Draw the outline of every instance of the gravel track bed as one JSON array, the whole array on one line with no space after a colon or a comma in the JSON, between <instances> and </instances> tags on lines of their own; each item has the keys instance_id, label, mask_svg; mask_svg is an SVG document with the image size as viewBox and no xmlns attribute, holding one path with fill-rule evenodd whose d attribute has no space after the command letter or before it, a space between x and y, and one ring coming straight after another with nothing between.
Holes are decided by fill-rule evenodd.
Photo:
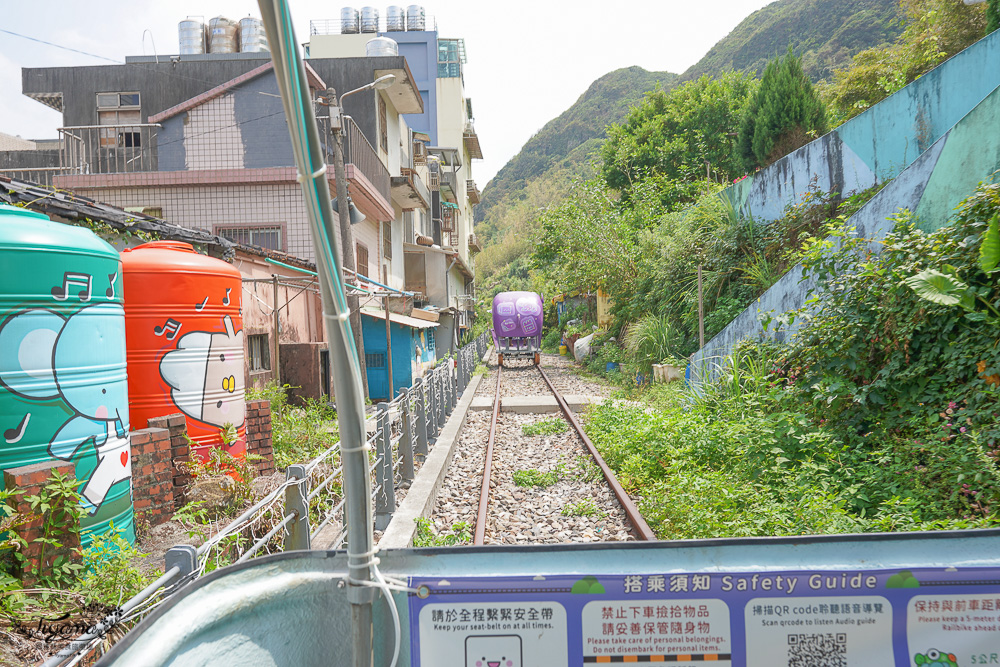
<instances>
[{"instance_id":1,"label":"gravel track bed","mask_svg":"<svg viewBox=\"0 0 1000 667\"><path fill-rule=\"evenodd\" d=\"M548 353L541 353L541 366L557 390L564 395L610 396L611 392L610 388L596 381L589 381L577 375L574 363L570 358ZM550 396L551 393L530 359L505 360L501 390L501 397L539 395ZM491 350L486 362L488 371L476 392L476 396L492 397L496 386L497 354Z\"/></svg>"},{"instance_id":2,"label":"gravel track bed","mask_svg":"<svg viewBox=\"0 0 1000 667\"><path fill-rule=\"evenodd\" d=\"M488 544L555 543L632 540L626 517L582 443L560 414L525 415L501 413L498 419L486 540ZM468 522L474 531L491 411L477 411L470 413L436 502L432 519L436 533L448 532L456 522ZM501 396L552 395L529 360L505 363ZM543 355L543 367L563 394L606 395L608 389L577 377L569 369L570 362L556 355ZM556 474L558 481L550 486L515 486L513 479L515 472L527 470ZM521 429L527 424L556 419L567 425L564 432L548 435L524 436ZM476 396L493 396L496 379L496 356L491 353L489 361L490 373L481 384Z\"/></svg>"}]
</instances>

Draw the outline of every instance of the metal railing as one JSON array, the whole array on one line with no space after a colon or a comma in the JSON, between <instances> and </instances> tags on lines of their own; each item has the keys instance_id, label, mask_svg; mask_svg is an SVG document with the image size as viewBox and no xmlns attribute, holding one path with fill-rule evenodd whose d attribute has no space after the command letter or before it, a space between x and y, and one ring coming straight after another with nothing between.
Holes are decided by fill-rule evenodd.
<instances>
[{"instance_id":1,"label":"metal railing","mask_svg":"<svg viewBox=\"0 0 1000 667\"><path fill-rule=\"evenodd\" d=\"M4 177L16 180L26 181L41 185L52 186L54 177L57 175L68 173L78 173L75 168L63 167L34 167L32 168L14 168L0 169L0 177Z\"/></svg>"},{"instance_id":2,"label":"metal railing","mask_svg":"<svg viewBox=\"0 0 1000 667\"><path fill-rule=\"evenodd\" d=\"M351 34L369 34L373 37L377 36L374 32L366 33L351 32L350 30L345 31L342 19L315 19L310 21L310 35L328 35ZM427 31L438 31L436 16L427 14L424 18L424 29ZM390 33L399 31L388 31L387 16L381 15L379 21L379 32L388 32Z\"/></svg>"},{"instance_id":3,"label":"metal railing","mask_svg":"<svg viewBox=\"0 0 1000 667\"><path fill-rule=\"evenodd\" d=\"M147 172L157 170L157 138L160 124L122 124L66 127L58 129L60 142L60 165L75 174L97 174Z\"/></svg>"},{"instance_id":4,"label":"metal railing","mask_svg":"<svg viewBox=\"0 0 1000 667\"><path fill-rule=\"evenodd\" d=\"M345 164L352 164L361 171L379 193L384 197L387 202L391 201L391 181L389 171L379 157L377 152L356 123L350 116L343 116L344 125L343 129L344 155ZM318 116L317 121L325 162L332 165L333 149L328 116Z\"/></svg>"},{"instance_id":5,"label":"metal railing","mask_svg":"<svg viewBox=\"0 0 1000 667\"><path fill-rule=\"evenodd\" d=\"M307 550L322 541L321 549L338 549L345 545L344 499L340 492L343 480L339 442L306 463L288 466L286 480L197 548L182 544L169 549L164 558L165 574L42 665L52 667L90 653L103 644L102 638L114 625L139 618L188 583L205 573L215 553L217 565L242 563L263 552ZM396 509L396 494L408 488L420 463L427 455L470 381L476 365L491 344L488 331L459 349L455 358L445 358L390 402L378 404L367 426L375 530L385 530ZM229 557L220 562L219 553L225 550ZM332 538L323 532L332 528Z\"/></svg>"}]
</instances>

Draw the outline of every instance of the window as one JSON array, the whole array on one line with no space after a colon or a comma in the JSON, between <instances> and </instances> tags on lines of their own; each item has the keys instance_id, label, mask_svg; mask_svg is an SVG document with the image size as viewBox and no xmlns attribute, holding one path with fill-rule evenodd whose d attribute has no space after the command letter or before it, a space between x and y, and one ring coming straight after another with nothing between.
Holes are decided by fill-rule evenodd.
<instances>
[{"instance_id":1,"label":"window","mask_svg":"<svg viewBox=\"0 0 1000 667\"><path fill-rule=\"evenodd\" d=\"M368 261L368 251L367 247L357 242L356 247L356 258L357 266L356 270L360 274L367 276L369 271Z\"/></svg>"},{"instance_id":2,"label":"window","mask_svg":"<svg viewBox=\"0 0 1000 667\"><path fill-rule=\"evenodd\" d=\"M251 372L271 370L269 337L265 332L264 334L253 334L248 336L249 360L249 367Z\"/></svg>"},{"instance_id":3,"label":"window","mask_svg":"<svg viewBox=\"0 0 1000 667\"><path fill-rule=\"evenodd\" d=\"M461 65L466 61L464 40L458 39L438 39L438 78L457 78L462 76Z\"/></svg>"},{"instance_id":4,"label":"window","mask_svg":"<svg viewBox=\"0 0 1000 667\"><path fill-rule=\"evenodd\" d=\"M126 126L141 124L140 94L136 91L127 93L97 93L97 109L99 125L116 127L100 131L100 146L135 148L141 147L141 136L137 128L130 128Z\"/></svg>"},{"instance_id":5,"label":"window","mask_svg":"<svg viewBox=\"0 0 1000 667\"><path fill-rule=\"evenodd\" d=\"M387 109L384 99L380 96L378 96L378 105L380 141L380 146L383 151L388 153L388 139L387 116Z\"/></svg>"},{"instance_id":6,"label":"window","mask_svg":"<svg viewBox=\"0 0 1000 667\"><path fill-rule=\"evenodd\" d=\"M383 251L383 255L385 259L392 260L392 238L391 221L382 223Z\"/></svg>"},{"instance_id":7,"label":"window","mask_svg":"<svg viewBox=\"0 0 1000 667\"><path fill-rule=\"evenodd\" d=\"M365 360L366 368L372 369L373 368L378 369L385 368L386 364L386 357L384 353L378 352L374 353L365 353Z\"/></svg>"},{"instance_id":8,"label":"window","mask_svg":"<svg viewBox=\"0 0 1000 667\"><path fill-rule=\"evenodd\" d=\"M426 336L428 348L429 351L436 348L434 329L426 329Z\"/></svg>"},{"instance_id":9,"label":"window","mask_svg":"<svg viewBox=\"0 0 1000 667\"><path fill-rule=\"evenodd\" d=\"M414 218L414 211L403 211L404 233L404 242L409 243L414 243L415 239Z\"/></svg>"},{"instance_id":10,"label":"window","mask_svg":"<svg viewBox=\"0 0 1000 667\"><path fill-rule=\"evenodd\" d=\"M254 226L250 227L217 227L215 233L237 244L256 246L273 250L282 251L282 228L278 226Z\"/></svg>"}]
</instances>

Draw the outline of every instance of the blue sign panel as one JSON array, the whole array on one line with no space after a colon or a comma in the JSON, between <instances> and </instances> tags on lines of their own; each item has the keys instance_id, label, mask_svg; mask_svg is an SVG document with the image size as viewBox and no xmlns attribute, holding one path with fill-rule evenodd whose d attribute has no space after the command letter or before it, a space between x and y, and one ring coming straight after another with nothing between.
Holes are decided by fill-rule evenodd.
<instances>
[{"instance_id":1,"label":"blue sign panel","mask_svg":"<svg viewBox=\"0 0 1000 667\"><path fill-rule=\"evenodd\" d=\"M413 578L411 584L418 592L409 596L413 664L428 667L445 664L469 667L543 667L612 663L696 662L739 667L965 667L973 665L1000 665L1000 570L989 568L928 568L908 570L845 570L577 576Z\"/></svg>"}]
</instances>

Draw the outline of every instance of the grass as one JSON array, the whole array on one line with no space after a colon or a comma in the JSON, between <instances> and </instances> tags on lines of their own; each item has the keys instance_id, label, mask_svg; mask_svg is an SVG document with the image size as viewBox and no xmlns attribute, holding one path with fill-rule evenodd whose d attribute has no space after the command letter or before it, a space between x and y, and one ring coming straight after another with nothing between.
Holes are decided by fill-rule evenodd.
<instances>
[{"instance_id":1,"label":"grass","mask_svg":"<svg viewBox=\"0 0 1000 667\"><path fill-rule=\"evenodd\" d=\"M583 517L594 516L600 518L607 516L605 512L600 511L596 504L591 499L583 499L576 503L569 504L563 507L561 514L565 516Z\"/></svg>"},{"instance_id":2,"label":"grass","mask_svg":"<svg viewBox=\"0 0 1000 667\"><path fill-rule=\"evenodd\" d=\"M544 472L534 469L518 470L513 472L513 480L516 486L527 487L535 487L546 488L555 484L559 481L560 477L559 473L555 471Z\"/></svg>"},{"instance_id":3,"label":"grass","mask_svg":"<svg viewBox=\"0 0 1000 667\"><path fill-rule=\"evenodd\" d=\"M527 424L522 427L522 435L527 436L552 435L564 432L568 429L568 425L566 421L562 419L550 419Z\"/></svg>"},{"instance_id":4,"label":"grass","mask_svg":"<svg viewBox=\"0 0 1000 667\"><path fill-rule=\"evenodd\" d=\"M468 522L456 522L447 532L440 534L435 533L431 520L422 517L415 519L417 527L413 542L414 547L427 547L452 546L470 543L472 539L471 526Z\"/></svg>"}]
</instances>

